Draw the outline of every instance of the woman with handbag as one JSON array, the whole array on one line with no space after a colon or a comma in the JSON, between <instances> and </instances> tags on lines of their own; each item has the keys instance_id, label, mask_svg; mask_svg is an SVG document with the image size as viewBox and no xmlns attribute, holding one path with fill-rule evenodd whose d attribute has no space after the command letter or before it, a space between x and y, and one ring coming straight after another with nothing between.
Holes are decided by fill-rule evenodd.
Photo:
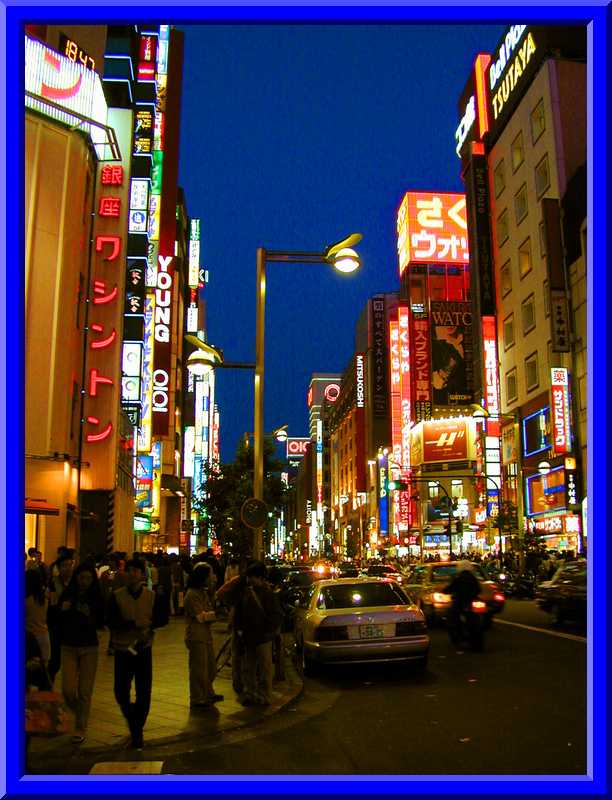
<instances>
[{"instance_id":1,"label":"woman with handbag","mask_svg":"<svg viewBox=\"0 0 612 800\"><path fill-rule=\"evenodd\" d=\"M104 618L105 606L95 566L85 562L77 567L68 586L59 599L59 624L61 647L62 679L62 689L68 707L75 712L76 720L76 728L73 743L80 744L85 740L97 667L99 646L98 630L104 627Z\"/></svg>"},{"instance_id":2,"label":"woman with handbag","mask_svg":"<svg viewBox=\"0 0 612 800\"><path fill-rule=\"evenodd\" d=\"M213 685L216 669L216 662L212 639L211 624L216 619L209 596L208 588L212 569L207 563L198 563L189 577L184 603L184 612L186 624L185 640L189 653L189 670L190 704L191 708L210 707L216 702L223 700L223 696L215 692Z\"/></svg>"},{"instance_id":3,"label":"woman with handbag","mask_svg":"<svg viewBox=\"0 0 612 800\"><path fill-rule=\"evenodd\" d=\"M25 574L26 603L25 617L26 631L34 635L40 649L40 656L43 666L47 667L51 653L49 633L47 624L48 602L47 592L40 574L39 570L28 570Z\"/></svg>"}]
</instances>

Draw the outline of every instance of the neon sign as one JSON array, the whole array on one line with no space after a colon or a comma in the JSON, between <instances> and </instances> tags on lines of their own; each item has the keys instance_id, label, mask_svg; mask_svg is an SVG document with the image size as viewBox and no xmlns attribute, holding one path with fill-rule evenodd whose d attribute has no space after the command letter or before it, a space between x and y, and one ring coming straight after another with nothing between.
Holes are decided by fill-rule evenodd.
<instances>
[{"instance_id":1,"label":"neon sign","mask_svg":"<svg viewBox=\"0 0 612 800\"><path fill-rule=\"evenodd\" d=\"M526 25L515 25L510 29L499 51L497 60L492 63L489 73L490 90L494 89L501 78L501 84L492 97L494 119L497 119L507 101L518 84L523 73L536 50L536 46L531 32L528 32L513 61L510 61L514 51L526 31Z\"/></svg>"},{"instance_id":2,"label":"neon sign","mask_svg":"<svg viewBox=\"0 0 612 800\"><path fill-rule=\"evenodd\" d=\"M551 413L553 433L552 437L553 453L559 455L571 452L571 431L569 401L569 380L567 368L551 368Z\"/></svg>"}]
</instances>

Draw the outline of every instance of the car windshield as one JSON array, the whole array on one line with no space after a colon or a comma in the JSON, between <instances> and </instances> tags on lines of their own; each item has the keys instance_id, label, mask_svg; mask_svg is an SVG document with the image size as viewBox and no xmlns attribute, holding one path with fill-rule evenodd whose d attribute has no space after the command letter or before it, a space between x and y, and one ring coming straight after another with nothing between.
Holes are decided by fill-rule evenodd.
<instances>
[{"instance_id":1,"label":"car windshield","mask_svg":"<svg viewBox=\"0 0 612 800\"><path fill-rule=\"evenodd\" d=\"M326 609L348 609L353 608L396 605L400 604L404 605L410 602L408 598L399 587L391 583L358 583L354 584L341 584L323 587L319 596L319 605L322 601Z\"/></svg>"},{"instance_id":2,"label":"car windshield","mask_svg":"<svg viewBox=\"0 0 612 800\"><path fill-rule=\"evenodd\" d=\"M447 564L443 565L437 566L431 570L431 580L437 582L446 580L454 577L457 573L458 569L456 564ZM487 580L487 576L483 572L481 568L477 565L472 565L472 570L479 580Z\"/></svg>"}]
</instances>

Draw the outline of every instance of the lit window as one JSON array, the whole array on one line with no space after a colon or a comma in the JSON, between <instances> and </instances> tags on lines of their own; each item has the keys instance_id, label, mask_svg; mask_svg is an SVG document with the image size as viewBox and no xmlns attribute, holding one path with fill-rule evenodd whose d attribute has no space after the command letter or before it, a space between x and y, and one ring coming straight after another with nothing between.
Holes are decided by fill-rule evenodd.
<instances>
[{"instance_id":1,"label":"lit window","mask_svg":"<svg viewBox=\"0 0 612 800\"><path fill-rule=\"evenodd\" d=\"M428 494L430 499L434 499L438 498L439 494L439 485L435 482L428 482Z\"/></svg>"},{"instance_id":2,"label":"lit window","mask_svg":"<svg viewBox=\"0 0 612 800\"><path fill-rule=\"evenodd\" d=\"M542 220L539 224L539 237L540 255L542 258L546 256L546 247L545 230L544 223Z\"/></svg>"},{"instance_id":3,"label":"lit window","mask_svg":"<svg viewBox=\"0 0 612 800\"><path fill-rule=\"evenodd\" d=\"M539 386L538 363L538 357L536 351L525 359L525 374L526 388L528 392L538 387Z\"/></svg>"},{"instance_id":4,"label":"lit window","mask_svg":"<svg viewBox=\"0 0 612 800\"><path fill-rule=\"evenodd\" d=\"M511 147L512 165L513 173L520 167L524 160L524 148L522 132L519 133L512 143Z\"/></svg>"},{"instance_id":5,"label":"lit window","mask_svg":"<svg viewBox=\"0 0 612 800\"><path fill-rule=\"evenodd\" d=\"M496 166L493 173L495 198L499 197L505 187L505 172L504 161L505 160L501 159Z\"/></svg>"},{"instance_id":6,"label":"lit window","mask_svg":"<svg viewBox=\"0 0 612 800\"><path fill-rule=\"evenodd\" d=\"M536 194L538 199L550 188L550 176L548 158L547 153L540 161L535 168L535 180Z\"/></svg>"},{"instance_id":7,"label":"lit window","mask_svg":"<svg viewBox=\"0 0 612 800\"><path fill-rule=\"evenodd\" d=\"M532 294L524 300L521 306L522 323L523 335L525 335L531 331L536 325L535 316L535 306L534 295Z\"/></svg>"},{"instance_id":8,"label":"lit window","mask_svg":"<svg viewBox=\"0 0 612 800\"><path fill-rule=\"evenodd\" d=\"M531 271L532 265L530 239L528 237L520 246L518 252L519 268L519 272L521 279Z\"/></svg>"},{"instance_id":9,"label":"lit window","mask_svg":"<svg viewBox=\"0 0 612 800\"><path fill-rule=\"evenodd\" d=\"M544 131L546 126L545 123L545 115L543 99L540 100L531 113L530 119L531 129L532 143L536 142Z\"/></svg>"},{"instance_id":10,"label":"lit window","mask_svg":"<svg viewBox=\"0 0 612 800\"><path fill-rule=\"evenodd\" d=\"M511 292L512 288L512 284L511 263L509 259L501 268L500 273L501 282L500 282L502 297L504 297Z\"/></svg>"},{"instance_id":11,"label":"lit window","mask_svg":"<svg viewBox=\"0 0 612 800\"><path fill-rule=\"evenodd\" d=\"M504 349L507 350L515 344L514 323L514 314L512 313L504 320L503 327L504 345Z\"/></svg>"},{"instance_id":12,"label":"lit window","mask_svg":"<svg viewBox=\"0 0 612 800\"><path fill-rule=\"evenodd\" d=\"M451 496L454 498L463 498L463 481L458 479L453 479L451 482Z\"/></svg>"},{"instance_id":13,"label":"lit window","mask_svg":"<svg viewBox=\"0 0 612 800\"><path fill-rule=\"evenodd\" d=\"M517 225L526 217L528 212L527 189L526 184L523 184L514 197L515 217Z\"/></svg>"},{"instance_id":14,"label":"lit window","mask_svg":"<svg viewBox=\"0 0 612 800\"><path fill-rule=\"evenodd\" d=\"M517 399L517 386L516 367L506 374L506 401L510 403Z\"/></svg>"},{"instance_id":15,"label":"lit window","mask_svg":"<svg viewBox=\"0 0 612 800\"><path fill-rule=\"evenodd\" d=\"M507 239L509 235L508 216L507 210L504 210L497 219L497 244L499 248Z\"/></svg>"}]
</instances>

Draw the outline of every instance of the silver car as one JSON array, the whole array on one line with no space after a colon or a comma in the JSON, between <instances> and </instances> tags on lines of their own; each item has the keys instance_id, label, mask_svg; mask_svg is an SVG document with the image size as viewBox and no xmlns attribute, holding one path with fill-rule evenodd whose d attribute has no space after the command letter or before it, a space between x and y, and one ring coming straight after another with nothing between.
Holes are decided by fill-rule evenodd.
<instances>
[{"instance_id":1,"label":"silver car","mask_svg":"<svg viewBox=\"0 0 612 800\"><path fill-rule=\"evenodd\" d=\"M419 667L425 668L430 642L424 616L409 596L392 579L359 577L318 581L305 591L301 600L297 602L295 621L295 634L297 651L306 674L315 664L330 663L357 663L373 661L415 661Z\"/></svg>"}]
</instances>

